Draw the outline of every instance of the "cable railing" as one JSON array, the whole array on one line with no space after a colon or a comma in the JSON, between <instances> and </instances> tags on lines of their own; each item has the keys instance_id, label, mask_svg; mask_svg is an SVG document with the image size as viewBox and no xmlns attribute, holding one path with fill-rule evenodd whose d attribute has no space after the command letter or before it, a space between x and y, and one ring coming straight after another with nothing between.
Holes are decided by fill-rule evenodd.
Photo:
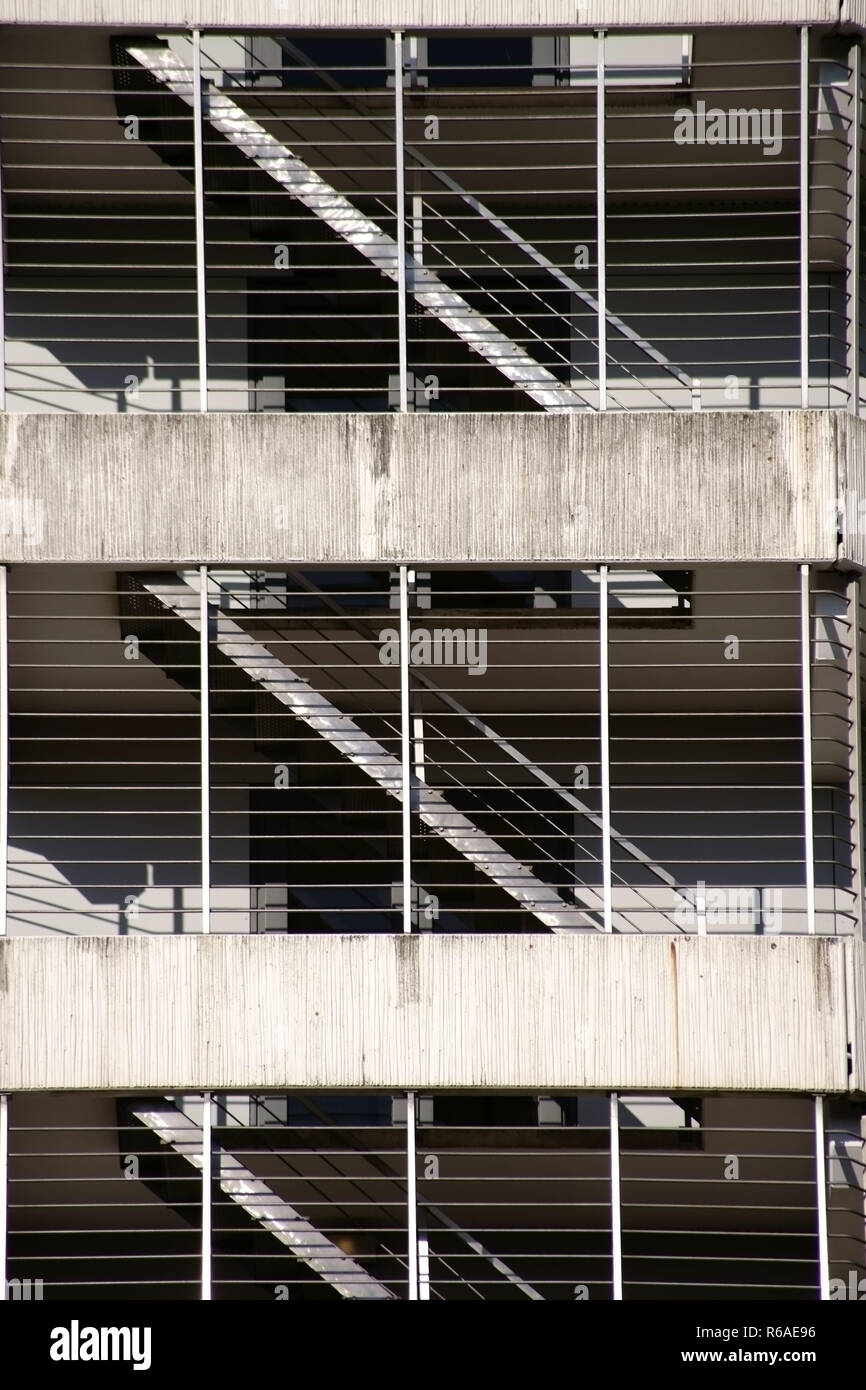
<instances>
[{"instance_id":1,"label":"cable railing","mask_svg":"<svg viewBox=\"0 0 866 1390\"><path fill-rule=\"evenodd\" d=\"M860 1299L866 1290L866 1168L866 1149L864 1145L864 1120L855 1107L835 1102L828 1115L827 1212L829 1244L829 1273L837 1293L847 1300Z\"/></svg>"},{"instance_id":2,"label":"cable railing","mask_svg":"<svg viewBox=\"0 0 866 1390\"><path fill-rule=\"evenodd\" d=\"M780 1099L774 1110L774 1124L768 1127L766 1103L760 1098L741 1099L735 1109L727 1098L703 1098L699 1126L690 1136L695 1143L673 1155L661 1152L652 1142L624 1150L621 1157L624 1298L671 1298L815 1300L819 1286L819 1245L815 1193L815 1144L811 1101L797 1097Z\"/></svg>"},{"instance_id":3,"label":"cable railing","mask_svg":"<svg viewBox=\"0 0 866 1390\"><path fill-rule=\"evenodd\" d=\"M810 596L813 636L811 673L813 798L814 802L814 855L818 922L826 924L835 916L846 925L855 919L860 849L857 801L851 793L857 777L858 665L858 645L855 638L855 625L859 620L856 597L848 593L837 574L816 574Z\"/></svg>"},{"instance_id":4,"label":"cable railing","mask_svg":"<svg viewBox=\"0 0 866 1390\"><path fill-rule=\"evenodd\" d=\"M863 648L857 583L839 571L746 567L540 569L198 569L122 572L12 568L8 574L9 806L7 920L13 935L147 935L157 933L536 932L848 934L860 933L860 690Z\"/></svg>"},{"instance_id":5,"label":"cable railing","mask_svg":"<svg viewBox=\"0 0 866 1390\"><path fill-rule=\"evenodd\" d=\"M7 905L12 933L37 936L124 935L150 931L189 932L201 929L200 715L189 688L198 689L198 652L181 619L165 615L156 648L142 649L136 591L108 572L46 573L23 568L9 584L9 700L15 710L10 748L9 875Z\"/></svg>"},{"instance_id":6,"label":"cable railing","mask_svg":"<svg viewBox=\"0 0 866 1390\"><path fill-rule=\"evenodd\" d=\"M7 1204L7 1298L31 1301L158 1299L179 1300L200 1298L202 1227L201 1181L181 1158L170 1157L155 1138L115 1096L69 1094L51 1100L21 1093L10 1102L8 1179L0 1198Z\"/></svg>"},{"instance_id":7,"label":"cable railing","mask_svg":"<svg viewBox=\"0 0 866 1390\"><path fill-rule=\"evenodd\" d=\"M107 31L17 26L0 62L3 209L6 408L17 411L520 411L854 408L860 396L859 227L862 109L859 54L844 38L781 26L736 30L558 35L362 35L345 32L120 36Z\"/></svg>"},{"instance_id":8,"label":"cable railing","mask_svg":"<svg viewBox=\"0 0 866 1390\"><path fill-rule=\"evenodd\" d=\"M731 1300L856 1298L863 1267L863 1118L854 1102L799 1096L555 1093L354 1093L15 1094L9 1099L8 1171L0 1191L7 1221L7 1297L14 1300L199 1299L266 1301L490 1301ZM823 1152L817 1143L815 1116L823 1117Z\"/></svg>"}]
</instances>

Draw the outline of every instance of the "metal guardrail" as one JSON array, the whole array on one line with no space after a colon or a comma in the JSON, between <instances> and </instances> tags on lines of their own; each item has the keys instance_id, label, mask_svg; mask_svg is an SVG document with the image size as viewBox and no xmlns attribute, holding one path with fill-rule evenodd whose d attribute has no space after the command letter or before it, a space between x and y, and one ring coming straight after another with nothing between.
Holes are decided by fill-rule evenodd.
<instances>
[{"instance_id":1,"label":"metal guardrail","mask_svg":"<svg viewBox=\"0 0 866 1390\"><path fill-rule=\"evenodd\" d=\"M49 1106L37 1096L21 1095L9 1100L8 1167L0 1196L7 1206L6 1297L31 1301L61 1299L104 1300L117 1298L192 1299L200 1298L202 1184L181 1159L173 1163L147 1129L135 1120L113 1096L55 1096Z\"/></svg>"},{"instance_id":2,"label":"metal guardrail","mask_svg":"<svg viewBox=\"0 0 866 1390\"><path fill-rule=\"evenodd\" d=\"M694 1147L664 1158L649 1147L621 1153L624 1297L661 1298L701 1297L717 1299L815 1299L820 1282L818 1220L815 1198L814 1130L809 1100L787 1097L776 1105L776 1127L766 1127L767 1104L761 1100L741 1101L737 1122L725 1121L726 1103L706 1099Z\"/></svg>"},{"instance_id":3,"label":"metal guardrail","mask_svg":"<svg viewBox=\"0 0 866 1390\"><path fill-rule=\"evenodd\" d=\"M198 649L181 620L166 614L155 646L142 648L134 617L135 591L114 575L92 571L42 576L22 570L9 581L8 680L12 710L11 721L8 913L11 933L49 935L200 931L201 924L200 716L190 689L198 690Z\"/></svg>"},{"instance_id":4,"label":"metal guardrail","mask_svg":"<svg viewBox=\"0 0 866 1390\"><path fill-rule=\"evenodd\" d=\"M829 1117L828 1132L828 1191L827 1204L829 1271L831 1279L836 1281L835 1290L850 1301L856 1295L859 1302L866 1288L866 1160L862 1118L846 1110L838 1115Z\"/></svg>"},{"instance_id":5,"label":"metal guardrail","mask_svg":"<svg viewBox=\"0 0 866 1390\"><path fill-rule=\"evenodd\" d=\"M99 29L63 31L63 47L47 54L44 28L18 26L0 61L5 278L6 404L11 410L166 411L743 409L803 406L859 409L861 79L859 50L833 34L783 27L608 35L354 35L349 31L120 37Z\"/></svg>"},{"instance_id":6,"label":"metal guardrail","mask_svg":"<svg viewBox=\"0 0 866 1390\"><path fill-rule=\"evenodd\" d=\"M856 580L784 566L675 570L198 570L111 574L13 569L8 578L9 785L8 930L14 934L398 931L816 932L833 935L860 931L859 750L861 642L855 633Z\"/></svg>"},{"instance_id":7,"label":"metal guardrail","mask_svg":"<svg viewBox=\"0 0 866 1390\"><path fill-rule=\"evenodd\" d=\"M617 1299L846 1299L863 1266L863 1118L850 1103L791 1096L353 1094L213 1094L132 1097L15 1095L8 1100L8 1164L0 1174L0 1194L8 1219L4 1293L11 1299L202 1298L280 1301L591 1301Z\"/></svg>"}]
</instances>

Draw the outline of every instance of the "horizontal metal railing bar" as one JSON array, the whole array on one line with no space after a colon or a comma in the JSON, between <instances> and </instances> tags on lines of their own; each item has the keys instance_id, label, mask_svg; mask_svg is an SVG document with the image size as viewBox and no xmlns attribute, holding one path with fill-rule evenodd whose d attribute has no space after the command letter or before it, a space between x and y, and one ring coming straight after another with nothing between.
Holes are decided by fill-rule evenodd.
<instances>
[{"instance_id":1,"label":"horizontal metal railing bar","mask_svg":"<svg viewBox=\"0 0 866 1390\"><path fill-rule=\"evenodd\" d=\"M165 1229L141 1227L120 1227L112 1226L107 1233L105 1227L40 1228L40 1234L56 1236L69 1235L73 1236L92 1235L127 1235L164 1237L166 1233ZM125 1254L120 1258L131 1261L140 1260L152 1260L156 1258L187 1259L196 1251L186 1253L182 1252L149 1254L141 1252ZM384 1225L378 1227L366 1225L361 1229L368 1234L383 1233L393 1234L395 1227ZM80 1260L80 1256L60 1254L41 1257L48 1261ZM227 1226L220 1226L215 1223L212 1228L214 1234L227 1233L236 1233L235 1227ZM87 1260L113 1260L118 1258L117 1254L108 1253L104 1255L88 1255ZM284 1257L284 1252L261 1252L259 1258L267 1259ZM218 1258L224 1259L237 1258L225 1252L219 1252ZM234 1204L230 1202L220 1202L219 1205L230 1209ZM187 1233L194 1239L197 1233L193 1230ZM26 1256L12 1256L20 1260L30 1258ZM214 1207L218 1206L215 1198ZM374 1255L365 1258L376 1258ZM172 1234L179 1234L175 1230Z\"/></svg>"},{"instance_id":2,"label":"horizontal metal railing bar","mask_svg":"<svg viewBox=\"0 0 866 1390\"><path fill-rule=\"evenodd\" d=\"M644 1132L663 1134L682 1133L729 1136L738 1135L800 1136L808 1140L814 1133L810 1127L787 1124L769 1126L763 1125L725 1124L702 1124L698 1126L684 1126L673 1128L667 1125L641 1126ZM442 1131L480 1134L501 1134L505 1131L515 1130L530 1133L538 1127L528 1124L485 1124L437 1123L418 1124L418 1129L426 1135ZM693 1093L658 1089L629 1094L628 1103L644 1100L669 1099L677 1103L681 1099L694 1099ZM564 1124L555 1126L555 1133L575 1135L590 1133L604 1134L608 1132L608 1124L594 1124L586 1125ZM605 1091L586 1092L576 1088L556 1088L556 1094L566 1096L592 1095L606 1097ZM363 1126L338 1126L329 1124L321 1127L325 1132L343 1130L350 1132ZM15 1128L40 1130L57 1128L68 1132L71 1128L67 1126L28 1126ZM518 1155L526 1151L520 1149L510 1150L506 1147L496 1152ZM260 1125L259 1129L271 1133L271 1125ZM305 1126L285 1125L281 1127L289 1132L294 1128ZM272 1098L287 1093L275 1091L269 1093ZM478 1157L491 1151L485 1148L477 1151ZM101 1126L91 1126L98 1130Z\"/></svg>"},{"instance_id":3,"label":"horizontal metal railing bar","mask_svg":"<svg viewBox=\"0 0 866 1390\"><path fill-rule=\"evenodd\" d=\"M264 1120L253 1123L235 1123L237 1116L229 1109L230 1122L214 1125L215 1130L261 1136L297 1135L306 1141L313 1135L392 1135L405 1131L405 1124L391 1119L353 1120L340 1123L329 1117L325 1120L318 1118L315 1110L307 1111L292 1122ZM673 1134L736 1136L799 1136L808 1142L813 1136L812 1128L788 1124L777 1125L703 1124L697 1125L646 1125L640 1127L641 1132L669 1136ZM449 1121L418 1122L418 1130L423 1136L455 1133L471 1135L538 1134L540 1129L536 1123L476 1124ZM21 1122L13 1117L9 1134L105 1134L105 1122L86 1124ZM306 1107L307 1093L272 1087L265 1091L241 1092L244 1101L251 1099L265 1107L271 1102L288 1100ZM575 1137L591 1134L602 1135L609 1133L608 1124L583 1124L566 1123L542 1127L541 1133ZM629 1094L623 1103L654 1100L694 1100L694 1092L660 1089ZM522 1147L509 1148L507 1144L494 1151L485 1146L474 1150L458 1149L460 1154L483 1157L495 1152L501 1156L518 1157L528 1152ZM572 1098L584 1096L607 1099L606 1091L588 1091L572 1087L556 1087L555 1095ZM370 1098L403 1099L403 1094L398 1088L384 1091L352 1093L352 1098L364 1102ZM122 1135L141 1136L142 1131L139 1125L119 1124L110 1127ZM136 1101L164 1099L160 1091L134 1092ZM174 1093L173 1099L200 1102L200 1093ZM800 1153L787 1153L787 1157L810 1161L811 1151L807 1144ZM86 1153L116 1154L116 1148L100 1150L87 1149ZM765 1151L755 1150L751 1157L765 1158ZM449 1094L433 1090L433 1097L447 1098ZM518 1096L535 1096L535 1091L514 1093ZM551 1148L541 1147L537 1152L551 1155ZM393 1155L394 1149L383 1148L381 1153ZM356 1152L362 1156L375 1150L363 1149ZM333 1152L345 1155L347 1150L341 1147ZM670 1150L660 1149L652 1152L666 1155ZM793 1093L793 1098L802 1101L800 1093ZM855 1131L849 1137L859 1138ZM134 1144L129 1152L137 1152Z\"/></svg>"},{"instance_id":4,"label":"horizontal metal railing bar","mask_svg":"<svg viewBox=\"0 0 866 1390\"><path fill-rule=\"evenodd\" d=\"M791 1284L742 1282L728 1283L717 1281L704 1280L696 1284L686 1284L682 1281L645 1280L639 1281L623 1277L623 1287L633 1287L647 1286L657 1288L678 1288L682 1289L693 1288L746 1290L772 1290L780 1294L788 1294L795 1291L808 1291L814 1294L816 1301L819 1296L819 1284L817 1274L812 1284Z\"/></svg>"},{"instance_id":5,"label":"horizontal metal railing bar","mask_svg":"<svg viewBox=\"0 0 866 1390\"><path fill-rule=\"evenodd\" d=\"M785 598L797 606L791 608L790 617L799 618L799 592L791 587L778 588L763 585L757 592L752 588L716 588L711 585L705 588L685 587L679 592L684 597L703 598L741 597L750 599ZM104 600L105 591L100 588L67 590L50 587L18 588L15 584L15 572L13 568L10 578L9 594L30 599L36 596L68 599L92 597ZM595 575L598 565L551 562L543 566L511 562L496 567L497 571L524 573L530 568L540 584L564 569L576 569ZM383 588L374 594L351 586L351 571L346 576L346 588L323 591L321 596L330 599L365 597L387 598L388 590ZM372 562L358 567L360 574L375 574L384 578L394 572L393 566L382 562ZM286 576L292 566L257 566L251 574L262 575L263 579ZM612 578L646 574L646 566L623 564L612 566ZM478 589L468 586L446 596L452 603L461 597L491 597L490 589ZM217 584L239 571L246 572L241 565L234 570L214 568L208 572ZM535 597L535 589L528 587L507 590L509 596ZM325 613L318 618L330 617L332 621L346 621L355 617L354 613ZM118 596L138 598L141 590L121 586L117 590ZM168 611L162 621L180 625L186 620ZM660 566L658 574L679 573L677 567L668 563ZM561 616L556 608L542 611L545 622ZM331 567L320 564L309 573L334 573ZM437 575L449 575L452 571L448 568L432 567L431 572ZM765 618L777 619L780 615L777 610L759 614ZM155 567L167 576L174 572L171 566ZM288 597L306 598L306 591L289 592ZM70 616L65 610L48 616L65 619ZM839 596L833 588L812 591ZM72 614L81 618L94 617L91 611ZM495 614L507 618L513 614ZM742 614L749 617L749 611L744 609ZM730 613L713 616L731 617Z\"/></svg>"},{"instance_id":6,"label":"horizontal metal railing bar","mask_svg":"<svg viewBox=\"0 0 866 1390\"><path fill-rule=\"evenodd\" d=\"M305 61L303 70L294 64L267 64L267 72L296 74L302 71L317 75L325 75L343 72L356 72L360 68L390 78L394 71L390 64L368 61L320 64L311 59ZM0 70L20 70L55 71L65 73L127 71L127 66L92 62L42 63L2 60ZM709 58L701 64L711 70L788 67L798 72L798 59L777 57L755 60L743 55L732 59ZM490 65L497 71L515 70L533 73L540 67L544 69L586 71L586 65L552 61L540 64L532 63L515 64L498 58ZM475 63L464 65L449 60L438 65L426 60L417 65L424 74L442 71L486 71L486 66ZM220 71L220 65L204 50L202 67ZM202 34L203 44L222 38L220 31L207 31ZM623 31L636 38L645 31L644 26L637 25ZM411 29L406 32L406 37L424 38L427 31ZM302 95L321 97L328 94L317 89L314 93L305 88ZM245 31L239 37L249 39L260 36L260 31ZM268 31L287 35L295 32L289 27ZM838 62L839 70L848 71L841 57ZM350 91L340 86L340 96ZM650 84L644 84L649 91L657 90ZM549 92L551 88L538 88L543 92ZM469 30L473 37L479 37L476 32ZM657 32L651 26L646 32ZM270 90L267 97L274 97Z\"/></svg>"},{"instance_id":7,"label":"horizontal metal railing bar","mask_svg":"<svg viewBox=\"0 0 866 1390\"><path fill-rule=\"evenodd\" d=\"M391 613L393 618L393 609L382 607L373 613L351 613L339 614L293 612L288 606L292 599L303 600L304 595L290 592L284 598L285 609L269 609L260 614L253 606L246 610L234 610L241 617L252 620L261 618L274 624L278 619L286 626L307 621L318 625L327 619L335 628L361 619L370 623ZM591 618L596 612L595 606L585 609L557 609L553 607L544 607L537 609L516 606L503 612L495 607L472 614L492 623L508 624L520 619L527 620L527 613L535 613L534 622L543 630L548 624L565 623L576 623L584 612ZM419 628L431 627L443 621L466 621L467 608L454 606L452 611L447 605L410 614L410 619ZM728 621L779 621L783 619L795 623L795 613L743 613L713 613L714 619ZM661 613L655 613L650 606L645 615L650 620L663 621L668 624L677 617L688 617L690 613L668 607ZM799 637L765 637L751 639L765 646L796 646L799 641ZM538 596L534 589L514 589L506 593L509 599L532 599ZM643 645L655 645L657 638L619 637L620 644ZM526 638L522 641L539 641L557 645L565 641L571 641L571 637L545 637L540 631L537 637ZM278 631L268 637L267 646L293 646L292 638L279 637ZM684 641L693 642L697 645L721 645L721 638L689 638ZM304 634L303 640L307 645L314 646L329 643L328 637L316 637ZM718 595L695 595L685 590L679 597L701 601ZM344 645L363 645L366 638L340 637ZM499 598L479 590L476 594L467 594L462 597L467 600L478 598ZM630 578L632 570L614 571L613 580ZM621 622L635 624L635 612L621 614ZM360 598L355 592L349 591L344 594L331 594L329 598ZM91 615L62 613L55 615L67 621L71 616L84 618ZM100 641L107 645L115 645L116 638L104 638ZM539 572L539 584L544 584L546 570ZM621 610L613 609L610 615L615 622ZM677 642L675 627L670 633L670 641ZM570 568L564 564L549 577ZM587 637L579 639L586 645L591 644L592 638ZM370 597L381 599L386 596L380 592ZM784 598L792 598L791 591L784 591ZM43 614L35 614L35 621L43 620ZM521 641L509 634L508 642ZM268 591L264 591L265 599L272 595ZM569 594L569 589L564 589L563 594ZM642 620L644 610L638 613ZM255 595L250 595L251 604ZM593 593L589 598L596 598ZM504 637L497 641L505 641Z\"/></svg>"},{"instance_id":8,"label":"horizontal metal railing bar","mask_svg":"<svg viewBox=\"0 0 866 1390\"><path fill-rule=\"evenodd\" d=\"M115 1178L110 1178L100 1174L87 1177L79 1176L40 1176L32 1175L22 1178L17 1178L11 1175L9 1179L10 1190L18 1186L50 1185L55 1186L79 1186L83 1184L100 1184L111 1182L121 1183L127 1181L121 1174ZM41 1210L45 1211L70 1206L86 1210L94 1210L94 1203L82 1202L72 1203L65 1197L62 1202L19 1203L14 1201L10 1202L10 1208ZM76 1153L59 1152L55 1154L15 1154L16 1157L37 1157L43 1160L50 1158L65 1160L71 1157L92 1157L88 1152ZM188 1177L176 1177L168 1175L160 1180L172 1185L176 1185L189 1182ZM117 1151L107 1151L103 1156L119 1158ZM186 1203L181 1202L180 1205L195 1206L194 1202ZM126 1207L129 1203L118 1204ZM100 1199L99 1206L104 1205Z\"/></svg>"},{"instance_id":9,"label":"horizontal metal railing bar","mask_svg":"<svg viewBox=\"0 0 866 1390\"><path fill-rule=\"evenodd\" d=\"M266 842L270 840L309 840L309 835L304 835L302 830L296 834L289 831L276 831L270 835L264 834L262 838ZM702 835L690 835L684 839L683 835L660 835L652 834L653 840L670 840L679 844L684 841L687 845L693 840L702 840ZM31 838L50 838L50 840L90 840L90 835L72 835L58 834L47 837L27 835L21 835L22 841ZM771 863L770 855L765 859L720 859L713 856L712 862L716 865L723 863ZM334 815L334 812L311 808L308 813L305 807L303 812L281 812L281 815L293 815L302 816L305 821L307 815L314 816ZM368 810L360 809L352 811L352 818L368 816L379 820L385 814L379 810ZM771 839L775 846L777 841L790 841L795 842L802 839L802 835L780 833L771 835ZM328 841L352 840L352 833L335 830L334 833L327 833ZM232 835L220 830L219 841L244 840L249 840L249 835ZM107 835L100 835L105 840L131 840L136 835ZM729 840L740 841L742 837L735 835L713 835L713 843L717 840ZM517 832L510 835L504 830L502 836L503 840L520 840L525 837ZM231 817L239 814L235 810L218 810L217 815ZM696 863L700 860L677 858L677 863ZM257 860L238 859L230 861L236 863L251 863ZM530 816L530 807L520 812L521 820L525 816ZM787 859L779 861L786 863L800 863L799 859ZM571 834L562 832L564 840L571 840ZM545 816L550 813L539 810L534 815ZM677 815L691 815L691 809L686 812L677 812ZM163 837L155 837L171 841L171 834ZM439 860L433 859L429 862L449 862L449 860ZM791 809L790 816L796 816L796 809ZM178 814L192 816L192 812L182 812ZM670 791L674 788L665 787L658 790ZM182 835L192 841L193 835ZM656 815L649 810L643 815ZM821 860L825 863L830 863L834 860ZM482 791L489 789L482 787L476 789ZM549 833L545 833L545 838L549 838ZM702 812L708 816L710 812ZM735 816L736 811L729 814ZM100 860L93 860L94 864ZM106 811L107 816L112 814ZM592 838L591 834L586 838ZM147 838L151 838L147 833Z\"/></svg>"},{"instance_id":10,"label":"horizontal metal railing bar","mask_svg":"<svg viewBox=\"0 0 866 1390\"><path fill-rule=\"evenodd\" d=\"M50 1280L43 1281L43 1288L48 1289L75 1289L118 1288L117 1278L110 1280L74 1280L66 1279L54 1281ZM136 1279L135 1284L142 1288L159 1288L174 1289L187 1288L198 1289L201 1283L196 1277L187 1279ZM19 1262L34 1257L18 1257ZM186 1260L194 1260L195 1256L187 1255ZM9 1256L10 1262L17 1257Z\"/></svg>"},{"instance_id":11,"label":"horizontal metal railing bar","mask_svg":"<svg viewBox=\"0 0 866 1390\"><path fill-rule=\"evenodd\" d=\"M532 1226L484 1226L473 1222L472 1231L474 1235L491 1234L503 1234L512 1236L523 1234L546 1234L543 1228ZM572 1226L563 1226L557 1225L555 1229L557 1235L581 1234L586 1235L606 1234L609 1227L588 1225ZM610 1260L610 1252L587 1252L578 1258L590 1260ZM478 1258L476 1253L454 1252L447 1258L457 1260L467 1260ZM574 1253L559 1253L549 1252L544 1255L544 1259L575 1259ZM521 1251L497 1251L499 1257L514 1257L519 1258L526 1255L526 1250ZM384 1233L393 1233L393 1227L384 1227L378 1228ZM218 1258L242 1258L223 1254ZM369 1233L377 1228L364 1227L365 1232ZM226 1232L231 1227L215 1228ZM434 1227L429 1233L438 1233ZM557 1202L557 1213L561 1205Z\"/></svg>"},{"instance_id":12,"label":"horizontal metal railing bar","mask_svg":"<svg viewBox=\"0 0 866 1390\"><path fill-rule=\"evenodd\" d=\"M628 1228L623 1226L623 1235L642 1236L656 1235L669 1236L680 1236L687 1239L693 1236L706 1236L735 1239L743 1237L751 1237L766 1238L768 1233L764 1228L746 1229L739 1227L735 1230L718 1227L711 1228L679 1227L674 1226L649 1228L641 1227ZM802 1240L804 1232L800 1231L773 1230L772 1235L774 1240ZM710 1261L715 1259L728 1260L735 1258L730 1256L698 1255L695 1259ZM766 1256L751 1255L741 1257L748 1262L767 1260ZM658 1256L629 1253L628 1258L636 1259L658 1258ZM811 1258L801 1257L793 1261L799 1263L815 1263ZM682 1259L687 1257L665 1254L665 1259ZM743 1209L737 1207L733 1209L738 1213ZM777 1258L771 1255L770 1259L775 1263ZM782 1257L787 1263L792 1257Z\"/></svg>"},{"instance_id":13,"label":"horizontal metal railing bar","mask_svg":"<svg viewBox=\"0 0 866 1390\"><path fill-rule=\"evenodd\" d=\"M762 1264L782 1267L799 1266L814 1269L815 1258L786 1256L774 1254L762 1257L754 1255L732 1256L711 1254L694 1256L696 1263L713 1264L743 1264L751 1275L756 1272L754 1267ZM548 1262L573 1263L594 1260L611 1261L609 1252L582 1254L545 1250L544 1254L533 1257ZM687 1255L649 1253L644 1255L623 1251L624 1259L636 1263L647 1261L676 1263L691 1258ZM498 1258L505 1260L533 1259L524 1249L511 1247L506 1243L505 1248L497 1251ZM476 1259L478 1255L463 1251L450 1253L448 1259L459 1265ZM590 1235L599 1233L597 1229L557 1228L557 1233ZM563 1282L574 1283L573 1279L565 1281L560 1272L559 1277L552 1275L536 1281L545 1285ZM690 1286L700 1287L701 1277L689 1281ZM491 1280L476 1279L476 1283L495 1282ZM432 1250L430 1258L438 1258ZM495 1234L501 1233L497 1228L493 1228ZM501 1234L509 1233L506 1227Z\"/></svg>"}]
</instances>

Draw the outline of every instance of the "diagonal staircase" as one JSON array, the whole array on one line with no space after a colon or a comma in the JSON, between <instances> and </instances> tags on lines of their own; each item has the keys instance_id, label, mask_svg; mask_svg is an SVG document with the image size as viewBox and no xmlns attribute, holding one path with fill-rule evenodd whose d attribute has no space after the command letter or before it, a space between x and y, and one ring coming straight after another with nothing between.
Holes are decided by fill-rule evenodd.
<instances>
[{"instance_id":1,"label":"diagonal staircase","mask_svg":"<svg viewBox=\"0 0 866 1390\"><path fill-rule=\"evenodd\" d=\"M213 1172L221 1190L253 1219L345 1298L364 1300L391 1300L396 1296L326 1236L229 1151L218 1146L212 1154ZM166 1101L155 1100L153 1106L134 1110L135 1117L198 1171L203 1167L204 1130L193 1118Z\"/></svg>"},{"instance_id":2,"label":"diagonal staircase","mask_svg":"<svg viewBox=\"0 0 866 1390\"><path fill-rule=\"evenodd\" d=\"M403 802L402 762L266 647L223 613L212 614L215 647L262 689L266 691L398 801ZM603 905L599 893L584 885L574 889L584 905L572 905L447 801L443 794L412 774L409 788L413 806L423 823L551 931L559 932L598 928ZM144 590L198 633L200 629L200 578L198 570L150 577L143 582Z\"/></svg>"},{"instance_id":3,"label":"diagonal staircase","mask_svg":"<svg viewBox=\"0 0 866 1390\"><path fill-rule=\"evenodd\" d=\"M325 180L300 157L245 112L231 97L210 82L205 83L204 111L211 126L391 280L399 280L398 242ZM407 255L407 288L419 304L533 400L554 414L591 409L589 401L573 387L566 385L439 278L434 271ZM194 105L194 72L171 47L130 45L127 52L152 76L188 105Z\"/></svg>"}]
</instances>

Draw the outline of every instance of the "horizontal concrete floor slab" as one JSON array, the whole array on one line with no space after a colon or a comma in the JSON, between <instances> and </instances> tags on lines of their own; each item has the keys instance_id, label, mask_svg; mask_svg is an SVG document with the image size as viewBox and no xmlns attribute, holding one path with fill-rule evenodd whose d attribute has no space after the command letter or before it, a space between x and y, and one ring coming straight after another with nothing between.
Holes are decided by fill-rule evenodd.
<instances>
[{"instance_id":1,"label":"horizontal concrete floor slab","mask_svg":"<svg viewBox=\"0 0 866 1390\"><path fill-rule=\"evenodd\" d=\"M820 1091L839 1092L863 1087L864 945L852 939L791 937L537 936L398 935L141 938L0 941L0 1090L81 1089L114 1090L425 1088Z\"/></svg>"},{"instance_id":2,"label":"horizontal concrete floor slab","mask_svg":"<svg viewBox=\"0 0 866 1390\"><path fill-rule=\"evenodd\" d=\"M834 561L837 557L836 499L845 492L847 467L860 485L859 422L833 411L602 414L400 415L392 414L0 415L0 560L14 562L192 563L525 563L804 560Z\"/></svg>"}]
</instances>

